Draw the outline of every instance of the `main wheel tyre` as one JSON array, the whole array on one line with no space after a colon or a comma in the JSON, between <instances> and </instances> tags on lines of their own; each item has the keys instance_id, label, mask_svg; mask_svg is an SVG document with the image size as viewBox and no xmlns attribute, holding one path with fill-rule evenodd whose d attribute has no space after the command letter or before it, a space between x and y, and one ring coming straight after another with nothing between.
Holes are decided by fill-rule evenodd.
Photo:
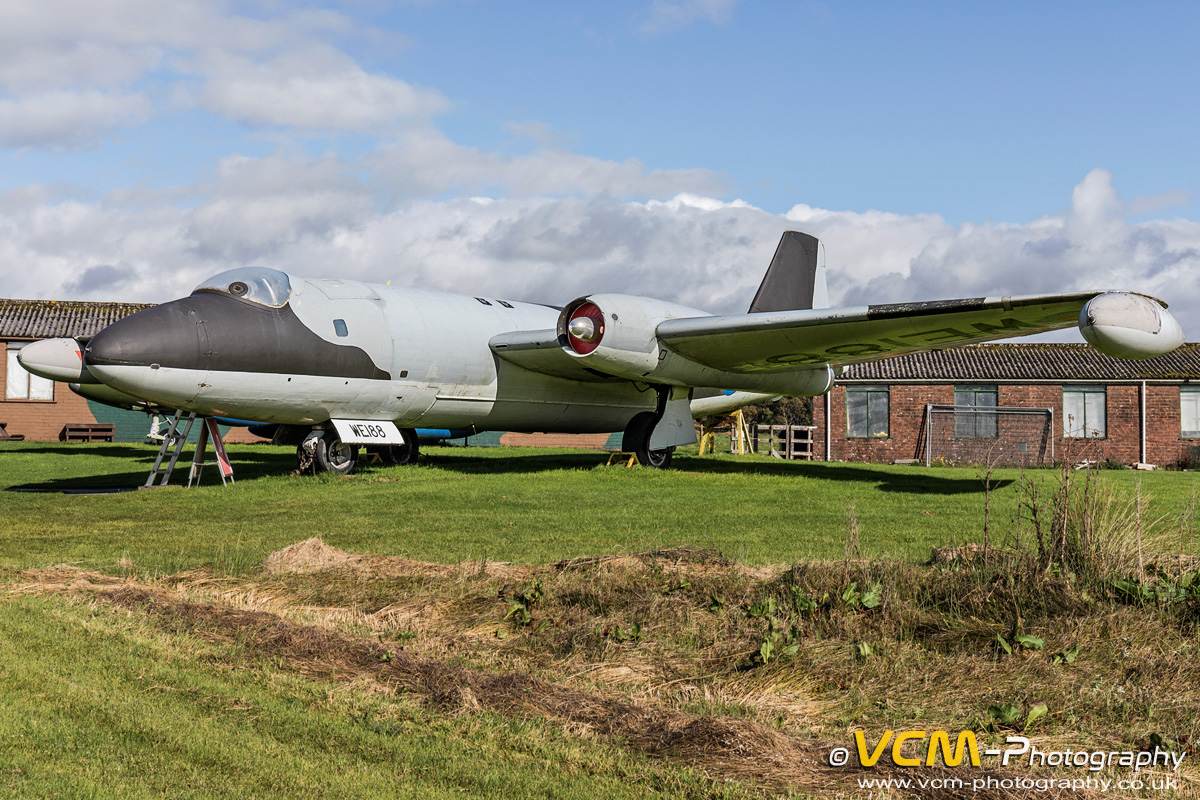
<instances>
[{"instance_id":1,"label":"main wheel tyre","mask_svg":"<svg viewBox=\"0 0 1200 800\"><path fill-rule=\"evenodd\" d=\"M419 454L419 443L415 431L405 429L400 431L405 442L401 445L384 445L368 447L368 452L377 453L387 466L398 466L417 462Z\"/></svg>"},{"instance_id":2,"label":"main wheel tyre","mask_svg":"<svg viewBox=\"0 0 1200 800\"><path fill-rule=\"evenodd\" d=\"M649 447L650 438L657 420L652 412L642 412L635 416L627 426L622 439L622 451L634 453L640 465L660 469L670 467L675 447L669 447L651 451Z\"/></svg>"},{"instance_id":3,"label":"main wheel tyre","mask_svg":"<svg viewBox=\"0 0 1200 800\"><path fill-rule=\"evenodd\" d=\"M324 472L344 475L353 472L357 464L359 452L358 445L345 443L337 437L336 432L330 431L323 437L316 441L314 449L314 469L318 472Z\"/></svg>"}]
</instances>

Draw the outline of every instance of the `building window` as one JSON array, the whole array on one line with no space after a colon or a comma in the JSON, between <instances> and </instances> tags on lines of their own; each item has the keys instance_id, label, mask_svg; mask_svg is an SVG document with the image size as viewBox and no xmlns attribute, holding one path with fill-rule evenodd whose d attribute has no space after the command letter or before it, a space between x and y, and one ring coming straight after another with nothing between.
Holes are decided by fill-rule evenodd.
<instances>
[{"instance_id":1,"label":"building window","mask_svg":"<svg viewBox=\"0 0 1200 800\"><path fill-rule=\"evenodd\" d=\"M847 431L848 437L869 437L880 438L889 436L889 388L885 386L866 386L860 387L846 388L848 426Z\"/></svg>"},{"instance_id":2,"label":"building window","mask_svg":"<svg viewBox=\"0 0 1200 800\"><path fill-rule=\"evenodd\" d=\"M1200 387L1183 386L1180 392L1181 426L1181 438L1200 438Z\"/></svg>"},{"instance_id":3,"label":"building window","mask_svg":"<svg viewBox=\"0 0 1200 800\"><path fill-rule=\"evenodd\" d=\"M1104 438L1106 434L1106 389L1102 386L1064 386L1063 391L1063 436L1069 438Z\"/></svg>"},{"instance_id":4,"label":"building window","mask_svg":"<svg viewBox=\"0 0 1200 800\"><path fill-rule=\"evenodd\" d=\"M53 381L32 374L26 371L17 360L17 354L20 348L11 346L7 351L6 391L5 400L53 400Z\"/></svg>"},{"instance_id":5,"label":"building window","mask_svg":"<svg viewBox=\"0 0 1200 800\"><path fill-rule=\"evenodd\" d=\"M956 410L954 417L956 438L998 438L997 416L995 412L985 410L995 408L998 404L998 391L996 386L961 386L955 387L954 405L980 410Z\"/></svg>"}]
</instances>

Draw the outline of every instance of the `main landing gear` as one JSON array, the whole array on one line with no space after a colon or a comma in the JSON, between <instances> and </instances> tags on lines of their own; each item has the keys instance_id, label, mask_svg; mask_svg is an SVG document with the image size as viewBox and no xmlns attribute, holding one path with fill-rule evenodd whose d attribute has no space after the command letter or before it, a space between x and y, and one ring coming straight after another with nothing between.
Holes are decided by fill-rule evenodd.
<instances>
[{"instance_id":1,"label":"main landing gear","mask_svg":"<svg viewBox=\"0 0 1200 800\"><path fill-rule=\"evenodd\" d=\"M350 474L356 468L359 458L359 445L344 443L337 435L335 431L327 431L324 437L315 442L313 464L316 471L339 475Z\"/></svg>"},{"instance_id":2,"label":"main landing gear","mask_svg":"<svg viewBox=\"0 0 1200 800\"><path fill-rule=\"evenodd\" d=\"M354 471L360 460L360 445L342 442L336 430L313 429L298 446L296 452L298 465L297 474L303 474L308 472L347 475ZM395 445L372 445L366 447L366 453L378 457L387 466L403 465L416 462L419 452L419 443L414 430L401 430L404 443Z\"/></svg>"},{"instance_id":3,"label":"main landing gear","mask_svg":"<svg viewBox=\"0 0 1200 800\"><path fill-rule=\"evenodd\" d=\"M659 449L651 449L650 442L654 429L665 413L667 403L671 397L672 387L663 385L655 385L657 397L656 411L650 412L642 412L634 416L627 425L622 438L622 451L636 455L638 465L662 469L670 466L675 448L672 446Z\"/></svg>"},{"instance_id":4,"label":"main landing gear","mask_svg":"<svg viewBox=\"0 0 1200 800\"><path fill-rule=\"evenodd\" d=\"M366 450L369 454L378 455L385 465L397 466L415 463L419 455L419 444L416 432L412 430L402 429L400 433L405 443L397 445L389 445L367 446Z\"/></svg>"}]
</instances>

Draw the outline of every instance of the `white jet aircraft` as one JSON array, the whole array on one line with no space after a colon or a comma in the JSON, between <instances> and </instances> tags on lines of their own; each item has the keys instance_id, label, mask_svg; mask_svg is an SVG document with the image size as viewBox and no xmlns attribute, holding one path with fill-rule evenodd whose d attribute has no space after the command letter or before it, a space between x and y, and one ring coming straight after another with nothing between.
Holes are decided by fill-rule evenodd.
<instances>
[{"instance_id":1,"label":"white jet aircraft","mask_svg":"<svg viewBox=\"0 0 1200 800\"><path fill-rule=\"evenodd\" d=\"M1160 301L1137 293L1113 292L966 299L828 308L822 247L807 233L786 232L747 314L717 316L670 302L625 294L594 294L575 299L562 308L336 279L305 279L272 269L252 267L229 270L201 283L190 296L140 311L103 329L83 345L71 339L42 340L24 347L17 358L31 373L70 383L84 396L114 403L131 403L298 427L298 457L333 473L353 470L360 444L375 445L400 463L416 455L416 428L588 433L624 431L623 447L646 466L667 467L675 447L695 442L693 420L779 395L814 396L827 392L844 366L905 354L1078 326L1089 343L1109 355L1139 359L1168 353L1184 341L1182 329Z\"/></svg>"}]
</instances>

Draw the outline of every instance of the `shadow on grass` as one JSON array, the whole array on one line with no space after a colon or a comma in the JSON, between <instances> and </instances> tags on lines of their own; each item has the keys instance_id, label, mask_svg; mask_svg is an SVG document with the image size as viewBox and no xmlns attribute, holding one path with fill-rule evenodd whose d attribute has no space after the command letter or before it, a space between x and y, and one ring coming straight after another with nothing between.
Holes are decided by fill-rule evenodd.
<instances>
[{"instance_id":1,"label":"shadow on grass","mask_svg":"<svg viewBox=\"0 0 1200 800\"><path fill-rule=\"evenodd\" d=\"M24 446L13 452L58 456L127 458L152 463L157 455L159 447L146 445L128 445L104 443L91 448L84 444L77 445L45 443ZM236 447L230 444L229 448L237 462L275 462L282 458L284 462L294 461L294 452L286 448L271 448L264 446ZM185 459L190 462L195 447L190 443L184 447L179 459L181 464ZM213 453L210 447L208 454L211 459Z\"/></svg>"},{"instance_id":2,"label":"shadow on grass","mask_svg":"<svg viewBox=\"0 0 1200 800\"><path fill-rule=\"evenodd\" d=\"M71 493L103 493L135 490L145 484L157 454L157 448L105 444L102 450L90 450L83 447L48 445L21 448L22 452L39 454L57 458L101 455L131 462L129 466L137 465L136 470L125 467L118 472L114 471L90 475L82 475L18 484L6 487L6 491L20 492ZM295 468L295 455L287 448L252 450L239 448L230 454L235 480L250 480L286 474ZM194 450L189 444L181 453L171 477L170 486L186 486ZM199 485L208 486L220 482L213 452L209 450Z\"/></svg>"},{"instance_id":3,"label":"shadow on grass","mask_svg":"<svg viewBox=\"0 0 1200 800\"><path fill-rule=\"evenodd\" d=\"M942 477L920 468L886 469L847 464L755 459L738 460L681 455L676 456L672 471L716 475L761 475L874 485L879 491L923 495L975 494L982 491L981 482L976 478ZM518 447L472 455L462 449L430 447L423 450L422 463L459 474L526 474L570 470L591 470L606 464L610 454L604 451L523 454ZM158 450L147 446L105 444L102 449L49 443L22 447L22 451L56 458L101 455L132 462L119 472L59 478L9 486L8 491L46 492L107 491L138 488L145 483ZM238 482L287 475L296 467L292 448L263 446L237 446L230 449L235 478ZM170 486L185 486L194 448L187 446L179 458ZM207 486L219 482L211 451L200 484ZM378 469L402 471L409 468L378 467L360 462L360 473L370 473ZM1011 479L993 482L994 489L1012 484ZM611 469L624 469L616 464Z\"/></svg>"},{"instance_id":4,"label":"shadow on grass","mask_svg":"<svg viewBox=\"0 0 1200 800\"><path fill-rule=\"evenodd\" d=\"M93 457L97 456L125 458L135 458L152 462L157 451L145 446L110 444L106 443L97 448L90 448L86 445L80 444L72 445L52 444L24 445L19 452L23 454L33 454L76 457Z\"/></svg>"},{"instance_id":5,"label":"shadow on grass","mask_svg":"<svg viewBox=\"0 0 1200 800\"><path fill-rule=\"evenodd\" d=\"M973 478L943 477L932 474L926 469L914 468L897 471L893 469L874 469L842 463L749 460L737 461L689 456L676 456L670 470L701 474L751 474L845 482L876 484L879 491L916 494L954 495L980 493L983 489L981 481ZM529 473L565 470L589 470L605 464L610 456L607 452L520 455L513 447L500 456L439 455L437 450L423 452L423 462L449 471L472 474L496 474ZM993 490L1013 484L1011 480L993 480ZM612 469L622 469L618 464Z\"/></svg>"},{"instance_id":6,"label":"shadow on grass","mask_svg":"<svg viewBox=\"0 0 1200 800\"><path fill-rule=\"evenodd\" d=\"M743 463L697 457L680 459L679 468L700 473L735 474L764 474L794 476L820 480L876 483L879 490L899 493L948 495L978 493L983 491L982 481L975 478L945 477L937 475L930 470L918 467L875 469L844 463L785 461L774 462L752 461ZM1013 480L992 480L993 490L1011 485Z\"/></svg>"}]
</instances>

